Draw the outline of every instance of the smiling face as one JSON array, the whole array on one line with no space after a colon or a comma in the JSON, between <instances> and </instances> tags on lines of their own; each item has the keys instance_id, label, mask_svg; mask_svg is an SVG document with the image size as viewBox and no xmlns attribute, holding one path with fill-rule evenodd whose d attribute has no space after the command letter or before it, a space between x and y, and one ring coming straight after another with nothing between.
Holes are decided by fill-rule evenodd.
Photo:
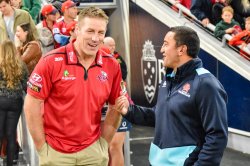
<instances>
[{"instance_id":1,"label":"smiling face","mask_svg":"<svg viewBox=\"0 0 250 166\"><path fill-rule=\"evenodd\" d=\"M16 31L16 37L23 43L26 41L28 32L23 30L20 26L17 26Z\"/></svg>"},{"instance_id":2,"label":"smiling face","mask_svg":"<svg viewBox=\"0 0 250 166\"><path fill-rule=\"evenodd\" d=\"M75 32L77 37L76 40L75 45L76 49L80 55L81 56L96 56L96 54L99 48L103 42L103 40L105 36L107 24L107 22L106 20L101 18L97 18L85 17L80 21L76 27Z\"/></svg>"},{"instance_id":3,"label":"smiling face","mask_svg":"<svg viewBox=\"0 0 250 166\"><path fill-rule=\"evenodd\" d=\"M161 53L163 54L163 65L164 67L176 69L178 66L180 62L179 53L179 49L176 45L176 42L174 38L175 34L174 32L169 31L166 35L164 39L164 42L161 49Z\"/></svg>"}]
</instances>

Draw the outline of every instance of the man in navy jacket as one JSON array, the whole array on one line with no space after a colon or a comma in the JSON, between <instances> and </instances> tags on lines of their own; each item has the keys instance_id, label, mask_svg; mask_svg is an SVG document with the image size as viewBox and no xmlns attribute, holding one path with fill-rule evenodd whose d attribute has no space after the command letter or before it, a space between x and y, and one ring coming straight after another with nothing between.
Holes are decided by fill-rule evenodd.
<instances>
[{"instance_id":1,"label":"man in navy jacket","mask_svg":"<svg viewBox=\"0 0 250 166\"><path fill-rule=\"evenodd\" d=\"M207 70L203 68L201 60L197 57L200 47L200 41L196 32L190 28L184 26L172 27L165 37L161 51L163 55L163 63L166 68L166 74L159 88L158 97L155 107L151 108L142 107L137 105L129 105L125 96L119 97L116 101L117 110L127 119L131 122L137 124L151 126L155 127L155 136L150 148L149 160L151 165L154 166L219 166L225 148L227 143L228 128L227 119L227 110L226 105L227 99L227 95L223 87L217 79Z\"/></svg>"}]
</instances>

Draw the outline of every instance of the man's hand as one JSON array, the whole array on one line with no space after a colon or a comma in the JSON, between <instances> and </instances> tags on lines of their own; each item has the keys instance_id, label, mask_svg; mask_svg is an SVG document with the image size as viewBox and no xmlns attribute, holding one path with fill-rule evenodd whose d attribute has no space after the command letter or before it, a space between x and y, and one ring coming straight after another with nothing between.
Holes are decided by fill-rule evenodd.
<instances>
[{"instance_id":1,"label":"man's hand","mask_svg":"<svg viewBox=\"0 0 250 166\"><path fill-rule=\"evenodd\" d=\"M206 27L210 22L208 18L204 18L201 22L204 27Z\"/></svg>"},{"instance_id":2,"label":"man's hand","mask_svg":"<svg viewBox=\"0 0 250 166\"><path fill-rule=\"evenodd\" d=\"M128 111L129 103L129 102L126 96L124 95L122 95L116 99L115 104L115 110L122 114L122 115L126 115Z\"/></svg>"}]
</instances>

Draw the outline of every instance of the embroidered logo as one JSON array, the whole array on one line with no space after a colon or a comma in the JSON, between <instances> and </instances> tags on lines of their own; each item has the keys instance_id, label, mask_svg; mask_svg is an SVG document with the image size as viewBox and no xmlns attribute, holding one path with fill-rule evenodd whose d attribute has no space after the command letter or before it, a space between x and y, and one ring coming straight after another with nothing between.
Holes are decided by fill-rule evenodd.
<instances>
[{"instance_id":1,"label":"embroidered logo","mask_svg":"<svg viewBox=\"0 0 250 166\"><path fill-rule=\"evenodd\" d=\"M101 74L96 77L102 82L104 82L108 80L108 76L106 72L102 71L101 70Z\"/></svg>"},{"instance_id":2,"label":"embroidered logo","mask_svg":"<svg viewBox=\"0 0 250 166\"><path fill-rule=\"evenodd\" d=\"M41 82L42 80L42 78L39 74L35 73L31 76L31 77L33 81L37 82Z\"/></svg>"},{"instance_id":3,"label":"embroidered logo","mask_svg":"<svg viewBox=\"0 0 250 166\"><path fill-rule=\"evenodd\" d=\"M184 85L181 90L178 90L179 93L185 96L190 97L190 95L189 91L191 87L189 83L188 83L184 84Z\"/></svg>"},{"instance_id":4,"label":"embroidered logo","mask_svg":"<svg viewBox=\"0 0 250 166\"><path fill-rule=\"evenodd\" d=\"M74 75L70 74L68 70L64 70L62 80L75 80L76 78Z\"/></svg>"}]
</instances>

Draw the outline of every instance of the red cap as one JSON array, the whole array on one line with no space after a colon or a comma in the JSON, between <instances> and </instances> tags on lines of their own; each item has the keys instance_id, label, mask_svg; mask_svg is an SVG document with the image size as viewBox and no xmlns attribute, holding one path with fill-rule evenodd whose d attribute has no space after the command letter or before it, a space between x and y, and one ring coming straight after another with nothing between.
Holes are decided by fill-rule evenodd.
<instances>
[{"instance_id":1,"label":"red cap","mask_svg":"<svg viewBox=\"0 0 250 166\"><path fill-rule=\"evenodd\" d=\"M79 6L79 3L74 3L73 1L69 0L65 1L62 5L61 10L63 12L67 9L75 6Z\"/></svg>"},{"instance_id":2,"label":"red cap","mask_svg":"<svg viewBox=\"0 0 250 166\"><path fill-rule=\"evenodd\" d=\"M66 30L69 34L70 31L74 31L75 27L75 26L77 23L77 21L72 21L71 23L67 24L66 29Z\"/></svg>"},{"instance_id":3,"label":"red cap","mask_svg":"<svg viewBox=\"0 0 250 166\"><path fill-rule=\"evenodd\" d=\"M41 11L41 14L44 16L48 14L53 14L53 15L57 13L55 12L58 12L56 8L52 5L50 4L46 4L48 5L44 5Z\"/></svg>"}]
</instances>

